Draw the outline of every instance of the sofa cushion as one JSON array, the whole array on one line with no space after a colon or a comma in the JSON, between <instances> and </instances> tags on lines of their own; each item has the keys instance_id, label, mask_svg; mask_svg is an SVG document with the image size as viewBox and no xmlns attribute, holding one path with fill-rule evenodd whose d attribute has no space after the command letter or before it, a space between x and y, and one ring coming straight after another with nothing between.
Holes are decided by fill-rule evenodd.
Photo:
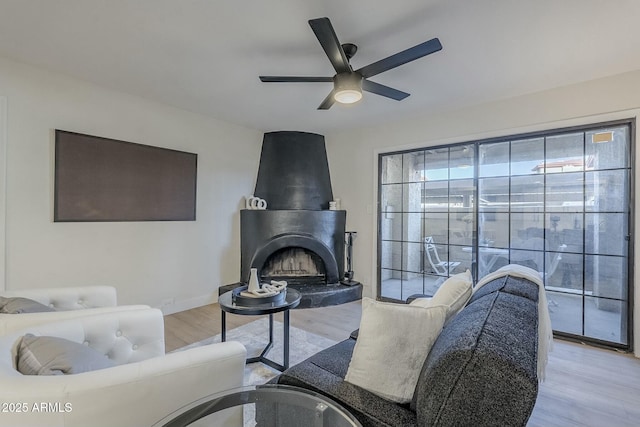
<instances>
[{"instance_id":1,"label":"sofa cushion","mask_svg":"<svg viewBox=\"0 0 640 427\"><path fill-rule=\"evenodd\" d=\"M437 306L426 308L402 304L380 302L365 297L362 302L362 316L358 337L345 380L389 400L400 403L407 403L411 401L422 365L433 343L442 329L448 306Z\"/></svg>"},{"instance_id":2,"label":"sofa cushion","mask_svg":"<svg viewBox=\"0 0 640 427\"><path fill-rule=\"evenodd\" d=\"M418 298L409 303L413 305L424 307L429 307L439 305L444 305L448 307L446 320L450 319L462 310L469 300L472 294L473 284L472 276L470 270L466 270L466 272L454 275L450 277L442 284L431 298Z\"/></svg>"},{"instance_id":3,"label":"sofa cushion","mask_svg":"<svg viewBox=\"0 0 640 427\"><path fill-rule=\"evenodd\" d=\"M112 367L117 365L103 354L87 346L58 337L42 336L35 336L27 333L21 340L17 353L17 370L25 375L51 375L74 374Z\"/></svg>"},{"instance_id":4,"label":"sofa cushion","mask_svg":"<svg viewBox=\"0 0 640 427\"><path fill-rule=\"evenodd\" d=\"M46 312L53 312L57 310L30 299L21 297L0 297L0 313L11 314Z\"/></svg>"},{"instance_id":5,"label":"sofa cushion","mask_svg":"<svg viewBox=\"0 0 640 427\"><path fill-rule=\"evenodd\" d=\"M448 323L434 344L420 374L412 406L416 409L419 422L425 425L457 425L464 423L475 425L525 425L536 401L538 384L536 374L537 342L537 285L525 280L509 277L495 280L500 284L490 283L484 286L494 290L488 293L474 295L467 307ZM519 290L514 293L515 288L532 288ZM531 295L535 300L522 296Z\"/></svg>"},{"instance_id":6,"label":"sofa cushion","mask_svg":"<svg viewBox=\"0 0 640 427\"><path fill-rule=\"evenodd\" d=\"M347 339L314 355L302 362L290 368L269 383L285 384L304 388L324 395L340 404L359 420L363 427L381 427L416 426L415 412L406 405L400 405L384 399L360 387L344 381L356 341L352 339ZM291 425L297 425L294 421Z\"/></svg>"}]
</instances>

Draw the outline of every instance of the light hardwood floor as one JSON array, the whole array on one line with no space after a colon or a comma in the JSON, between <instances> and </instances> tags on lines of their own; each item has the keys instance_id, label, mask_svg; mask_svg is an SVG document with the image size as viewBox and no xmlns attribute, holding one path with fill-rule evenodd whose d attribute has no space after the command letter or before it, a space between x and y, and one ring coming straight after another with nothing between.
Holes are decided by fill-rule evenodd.
<instances>
[{"instance_id":1,"label":"light hardwood floor","mask_svg":"<svg viewBox=\"0 0 640 427\"><path fill-rule=\"evenodd\" d=\"M570 426L616 427L629 426L640 426L640 360L628 354L555 339L549 359L545 381L541 383L537 402L528 425L535 427ZM361 314L360 301L336 306L312 309L291 310L291 325L338 341L347 338L351 331L358 328ZM220 333L221 317L219 305L213 304L183 312L165 316L166 347L169 351ZM259 316L247 316L227 315L228 330L255 320ZM274 317L282 321L282 313Z\"/></svg>"}]
</instances>

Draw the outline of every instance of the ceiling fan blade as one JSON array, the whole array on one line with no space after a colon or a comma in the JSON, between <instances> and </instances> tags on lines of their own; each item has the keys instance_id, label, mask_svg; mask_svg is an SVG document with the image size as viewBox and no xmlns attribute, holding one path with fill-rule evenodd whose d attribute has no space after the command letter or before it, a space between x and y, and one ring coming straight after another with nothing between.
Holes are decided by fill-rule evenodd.
<instances>
[{"instance_id":1,"label":"ceiling fan blade","mask_svg":"<svg viewBox=\"0 0 640 427\"><path fill-rule=\"evenodd\" d=\"M258 76L262 82L333 82L333 77L315 77L293 76Z\"/></svg>"},{"instance_id":2,"label":"ceiling fan blade","mask_svg":"<svg viewBox=\"0 0 640 427\"><path fill-rule=\"evenodd\" d=\"M410 95L410 94L384 85L367 80L363 78L362 85L362 89L369 92L386 97L399 101L404 99Z\"/></svg>"},{"instance_id":3,"label":"ceiling fan blade","mask_svg":"<svg viewBox=\"0 0 640 427\"><path fill-rule=\"evenodd\" d=\"M333 105L335 101L334 96L334 91L332 90L328 95L322 102L318 108L318 110L327 110Z\"/></svg>"},{"instance_id":4,"label":"ceiling fan blade","mask_svg":"<svg viewBox=\"0 0 640 427\"><path fill-rule=\"evenodd\" d=\"M442 46L438 38L435 38L405 50L373 63L362 68L356 71L359 73L365 78L371 77L404 64L438 51L442 49Z\"/></svg>"},{"instance_id":5,"label":"ceiling fan blade","mask_svg":"<svg viewBox=\"0 0 640 427\"><path fill-rule=\"evenodd\" d=\"M351 72L352 69L341 45L336 35L329 18L324 17L310 20L308 22L324 50L337 73Z\"/></svg>"}]
</instances>

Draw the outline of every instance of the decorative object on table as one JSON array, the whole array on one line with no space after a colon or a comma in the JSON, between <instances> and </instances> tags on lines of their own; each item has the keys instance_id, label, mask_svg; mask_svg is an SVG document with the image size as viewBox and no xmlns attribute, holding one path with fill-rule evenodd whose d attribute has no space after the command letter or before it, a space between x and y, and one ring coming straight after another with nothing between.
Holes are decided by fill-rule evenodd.
<instances>
[{"instance_id":1,"label":"decorative object on table","mask_svg":"<svg viewBox=\"0 0 640 427\"><path fill-rule=\"evenodd\" d=\"M354 274L352 267L352 254L353 242L356 236L357 236L357 232L353 231L345 231L346 239L345 243L347 247L347 256L346 254L347 262L347 270L341 283L345 285L354 285L360 283L353 280Z\"/></svg>"},{"instance_id":2,"label":"decorative object on table","mask_svg":"<svg viewBox=\"0 0 640 427\"><path fill-rule=\"evenodd\" d=\"M250 276L247 289L250 293L251 292L259 291L260 289L259 280L258 282L257 268L251 268L250 271Z\"/></svg>"},{"instance_id":3,"label":"decorative object on table","mask_svg":"<svg viewBox=\"0 0 640 427\"><path fill-rule=\"evenodd\" d=\"M337 206L337 202L335 201L330 201L329 204L329 210L338 210Z\"/></svg>"},{"instance_id":4,"label":"decorative object on table","mask_svg":"<svg viewBox=\"0 0 640 427\"><path fill-rule=\"evenodd\" d=\"M244 286L234 289L232 298L234 303L241 305L255 305L275 302L276 303L282 302L285 299L286 293L287 282L273 280L268 284L264 282L261 286L258 280L257 269L252 268L248 287Z\"/></svg>"},{"instance_id":5,"label":"decorative object on table","mask_svg":"<svg viewBox=\"0 0 640 427\"><path fill-rule=\"evenodd\" d=\"M257 210L265 210L267 206L267 204L266 200L252 195L253 196L246 196L245 199L245 205L246 209Z\"/></svg>"},{"instance_id":6,"label":"decorative object on table","mask_svg":"<svg viewBox=\"0 0 640 427\"><path fill-rule=\"evenodd\" d=\"M269 284L263 284L261 289L265 289L270 291L279 293L280 292L286 289L287 285L287 282L283 280L279 281L273 280L271 280Z\"/></svg>"},{"instance_id":7,"label":"decorative object on table","mask_svg":"<svg viewBox=\"0 0 640 427\"><path fill-rule=\"evenodd\" d=\"M235 304L248 307L253 306L257 306L267 304L281 304L286 298L286 292L280 292L264 291L260 290L256 292L252 292L248 291L246 286L242 286L232 290L232 302Z\"/></svg>"},{"instance_id":8,"label":"decorative object on table","mask_svg":"<svg viewBox=\"0 0 640 427\"><path fill-rule=\"evenodd\" d=\"M286 281L277 281L273 280L268 284L260 284L258 277L257 268L251 268L249 282L244 292L248 294L244 296L255 297L269 296L272 294L276 294L285 289L286 289L287 283Z\"/></svg>"}]
</instances>

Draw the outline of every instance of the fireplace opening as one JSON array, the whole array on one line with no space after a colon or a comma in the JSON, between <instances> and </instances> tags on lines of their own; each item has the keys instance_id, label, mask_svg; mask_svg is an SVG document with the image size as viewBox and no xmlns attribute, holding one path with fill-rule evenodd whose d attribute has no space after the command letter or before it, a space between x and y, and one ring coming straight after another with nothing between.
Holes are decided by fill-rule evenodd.
<instances>
[{"instance_id":1,"label":"fireplace opening","mask_svg":"<svg viewBox=\"0 0 640 427\"><path fill-rule=\"evenodd\" d=\"M324 262L320 256L314 252L302 247L287 247L276 251L266 260L261 270L261 280L268 283L271 280L286 280L288 284L299 285L325 284L327 280L326 277L326 271Z\"/></svg>"}]
</instances>

